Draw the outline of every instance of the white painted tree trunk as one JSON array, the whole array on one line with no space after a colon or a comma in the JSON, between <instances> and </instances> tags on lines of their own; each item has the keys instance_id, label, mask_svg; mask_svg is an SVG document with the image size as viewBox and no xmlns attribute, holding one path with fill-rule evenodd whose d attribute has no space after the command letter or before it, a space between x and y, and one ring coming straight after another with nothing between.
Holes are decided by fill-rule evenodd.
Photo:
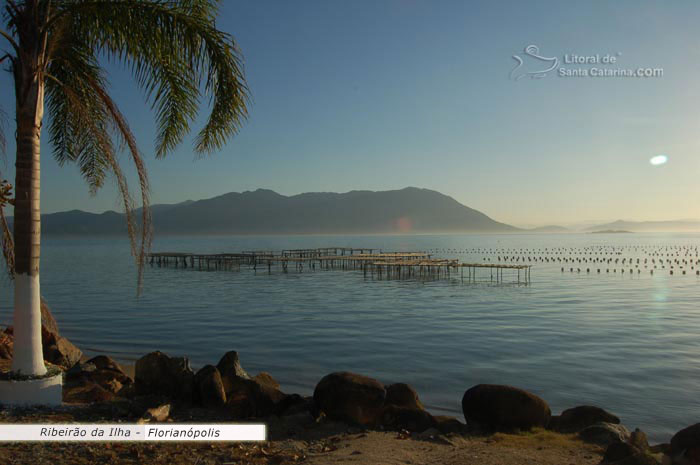
<instances>
[{"instance_id":1,"label":"white painted tree trunk","mask_svg":"<svg viewBox=\"0 0 700 465\"><path fill-rule=\"evenodd\" d=\"M39 23L26 17L28 21L24 26L23 33L19 33L20 45L17 57L12 67L15 81L16 114L17 128L16 132L17 150L15 169L14 237L15 257L15 293L13 371L31 375L42 375L47 372L43 360L39 276L41 231L40 202L40 144L44 105L44 84L45 52ZM36 7L35 2L27 2L27 9ZM37 17L36 11L29 11Z\"/></svg>"},{"instance_id":2,"label":"white painted tree trunk","mask_svg":"<svg viewBox=\"0 0 700 465\"><path fill-rule=\"evenodd\" d=\"M32 276L25 274L15 275L14 320L14 343L12 371L20 374L42 375L46 373L43 356L41 330L40 289L39 275Z\"/></svg>"}]
</instances>

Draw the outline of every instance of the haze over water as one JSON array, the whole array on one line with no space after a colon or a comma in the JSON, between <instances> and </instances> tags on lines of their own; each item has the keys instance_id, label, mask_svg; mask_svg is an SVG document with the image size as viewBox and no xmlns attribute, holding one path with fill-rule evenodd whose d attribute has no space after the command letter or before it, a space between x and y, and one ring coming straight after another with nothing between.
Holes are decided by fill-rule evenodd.
<instances>
[{"instance_id":1,"label":"haze over water","mask_svg":"<svg viewBox=\"0 0 700 465\"><path fill-rule=\"evenodd\" d=\"M371 280L354 271L256 272L243 267L241 272L203 272L187 269L147 267L143 297L135 299L135 269L126 241L110 239L43 239L42 290L56 316L61 332L89 354L103 352L129 362L152 350L190 357L195 369L207 363L215 364L225 351L238 350L244 368L250 372L268 371L281 382L284 391L310 395L318 379L332 371L349 370L372 376L385 383L408 382L434 412L451 414L463 420L460 403L464 390L478 383L510 384L530 390L547 400L554 413L581 404L595 404L617 414L629 428L641 427L653 441L668 440L675 431L698 421L700 400L697 395L700 366L699 277L688 268L688 275L668 275L668 267L633 275L616 273L585 274L585 267L593 269L607 265L534 264L530 286L461 283L459 279L432 282ZM503 235L175 237L157 238L152 250L209 253L249 250L337 246L381 248L386 251L428 250L467 262L497 261L498 254L463 253L473 249L509 249L580 248L592 246L700 246L700 234L639 234L605 235L577 234ZM0 323L11 321L11 285L4 279ZM569 273L570 266L583 268L581 273ZM635 256L630 248L619 257Z\"/></svg>"}]
</instances>

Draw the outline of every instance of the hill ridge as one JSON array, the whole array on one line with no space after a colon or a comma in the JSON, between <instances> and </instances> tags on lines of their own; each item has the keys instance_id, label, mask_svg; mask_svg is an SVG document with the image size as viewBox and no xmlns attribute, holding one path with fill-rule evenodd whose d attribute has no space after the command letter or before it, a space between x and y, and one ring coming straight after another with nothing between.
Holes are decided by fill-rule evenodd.
<instances>
[{"instance_id":1,"label":"hill ridge","mask_svg":"<svg viewBox=\"0 0 700 465\"><path fill-rule=\"evenodd\" d=\"M522 229L494 220L485 214L462 204L453 198L434 190L414 187L407 187L402 189L382 191L356 190L343 193L321 192L309 192L286 196L269 189L261 188L251 191L225 193L211 198L172 204L158 204L151 206L155 234L353 234L471 232L518 232ZM48 235L120 235L127 232L123 214L115 212L90 213L77 210L42 215L42 231Z\"/></svg>"}]
</instances>

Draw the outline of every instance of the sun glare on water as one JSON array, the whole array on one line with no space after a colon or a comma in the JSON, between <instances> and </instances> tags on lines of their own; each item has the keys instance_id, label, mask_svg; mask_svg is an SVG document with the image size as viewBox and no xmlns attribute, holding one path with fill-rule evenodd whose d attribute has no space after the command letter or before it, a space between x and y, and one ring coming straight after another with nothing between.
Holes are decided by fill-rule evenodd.
<instances>
[{"instance_id":1,"label":"sun glare on water","mask_svg":"<svg viewBox=\"0 0 700 465\"><path fill-rule=\"evenodd\" d=\"M665 155L658 155L653 157L650 160L650 164L656 166L666 164L669 158Z\"/></svg>"}]
</instances>

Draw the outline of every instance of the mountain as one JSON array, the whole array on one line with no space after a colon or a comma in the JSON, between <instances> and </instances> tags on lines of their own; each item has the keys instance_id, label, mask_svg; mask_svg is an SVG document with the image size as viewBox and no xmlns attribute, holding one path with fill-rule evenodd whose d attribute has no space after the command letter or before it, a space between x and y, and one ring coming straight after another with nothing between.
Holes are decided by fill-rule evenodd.
<instances>
[{"instance_id":1,"label":"mountain","mask_svg":"<svg viewBox=\"0 0 700 465\"><path fill-rule=\"evenodd\" d=\"M609 230L622 230L636 232L691 232L700 231L700 220L682 220L656 221L640 221L642 222L620 220L609 223L597 225L586 228L586 231Z\"/></svg>"},{"instance_id":2,"label":"mountain","mask_svg":"<svg viewBox=\"0 0 700 465\"><path fill-rule=\"evenodd\" d=\"M554 225L549 225L545 226L537 227L527 229L527 232L544 233L561 233L572 232L570 229L562 226Z\"/></svg>"},{"instance_id":3,"label":"mountain","mask_svg":"<svg viewBox=\"0 0 700 465\"><path fill-rule=\"evenodd\" d=\"M353 191L345 193L308 193L286 196L264 189L239 193L230 193L204 200L183 202L178 204L151 206L155 234L337 234L459 232L519 232L521 229L496 221L478 211L465 206L448 196L432 190L409 187L401 190L383 191ZM42 215L42 232L47 235L120 235L126 232L124 215L113 211L97 214L75 210Z\"/></svg>"}]
</instances>

